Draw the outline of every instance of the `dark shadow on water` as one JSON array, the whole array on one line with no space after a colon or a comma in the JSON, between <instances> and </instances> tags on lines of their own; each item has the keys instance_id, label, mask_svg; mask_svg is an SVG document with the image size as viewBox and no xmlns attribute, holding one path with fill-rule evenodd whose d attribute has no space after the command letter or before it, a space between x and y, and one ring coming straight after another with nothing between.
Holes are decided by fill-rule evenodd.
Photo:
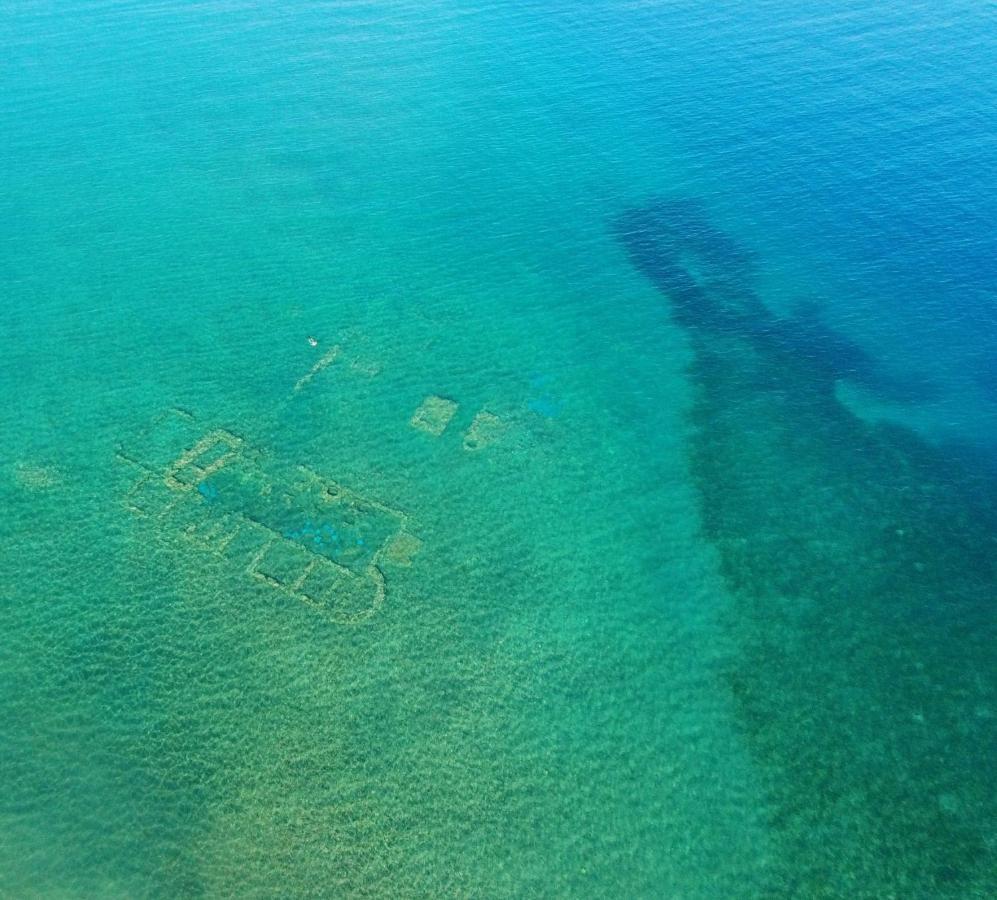
<instances>
[{"instance_id":1,"label":"dark shadow on water","mask_svg":"<svg viewBox=\"0 0 997 900\"><path fill-rule=\"evenodd\" d=\"M706 536L716 545L734 602L725 621L738 652L728 666L727 683L745 739L765 773L771 794L770 823L781 858L767 896L919 898L997 896L997 491L992 471L926 445L907 430L860 421L835 399L834 384L845 377L886 398L916 397L923 386L893 380L869 355L806 308L790 318L774 316L752 288L756 258L717 227L695 201L665 199L622 213L613 226L636 268L659 289L670 316L687 332L694 351L695 421L691 451Z\"/></svg>"}]
</instances>

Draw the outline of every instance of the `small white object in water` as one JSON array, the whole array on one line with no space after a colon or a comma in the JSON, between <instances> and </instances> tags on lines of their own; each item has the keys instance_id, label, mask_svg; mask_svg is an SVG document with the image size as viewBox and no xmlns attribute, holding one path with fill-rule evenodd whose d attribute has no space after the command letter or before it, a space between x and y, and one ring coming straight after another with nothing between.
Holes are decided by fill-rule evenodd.
<instances>
[{"instance_id":1,"label":"small white object in water","mask_svg":"<svg viewBox=\"0 0 997 900\"><path fill-rule=\"evenodd\" d=\"M318 340L311 336L308 336L307 341L313 348L318 346Z\"/></svg>"}]
</instances>

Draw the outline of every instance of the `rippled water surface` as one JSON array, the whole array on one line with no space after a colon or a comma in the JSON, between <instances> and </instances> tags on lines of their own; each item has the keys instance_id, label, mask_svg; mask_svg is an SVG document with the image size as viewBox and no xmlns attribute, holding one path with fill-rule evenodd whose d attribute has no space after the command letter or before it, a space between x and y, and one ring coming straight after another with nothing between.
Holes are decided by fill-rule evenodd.
<instances>
[{"instance_id":1,"label":"rippled water surface","mask_svg":"<svg viewBox=\"0 0 997 900\"><path fill-rule=\"evenodd\" d=\"M997 895L997 8L985 2L608 2L167 2L11 0L0 5L0 510L0 895L14 897L406 897L959 898Z\"/></svg>"}]
</instances>

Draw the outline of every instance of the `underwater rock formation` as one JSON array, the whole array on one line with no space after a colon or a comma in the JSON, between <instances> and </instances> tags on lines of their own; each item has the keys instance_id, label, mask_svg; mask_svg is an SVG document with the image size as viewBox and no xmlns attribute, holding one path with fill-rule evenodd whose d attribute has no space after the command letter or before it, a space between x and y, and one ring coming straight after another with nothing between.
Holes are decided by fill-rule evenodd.
<instances>
[{"instance_id":1,"label":"underwater rock formation","mask_svg":"<svg viewBox=\"0 0 997 900\"><path fill-rule=\"evenodd\" d=\"M903 390L864 351L810 314L780 319L769 310L751 286L757 259L712 223L703 208L693 201L665 199L622 213L612 225L635 267L661 292L667 312L688 335L695 357L689 373L696 387L690 452L706 536L716 546L733 600L725 624L736 652L728 663L727 684L745 740L767 776L771 797L770 824L783 860L783 882L772 886L773 895L818 897L953 897L997 895L997 767L992 750L997 744L997 568L997 488L990 474L930 447L903 429L861 421L835 399L834 384L845 377L888 395Z\"/></svg>"},{"instance_id":2,"label":"underwater rock formation","mask_svg":"<svg viewBox=\"0 0 997 900\"><path fill-rule=\"evenodd\" d=\"M791 317L777 317L749 287L756 264L755 256L709 222L699 205L687 199L665 199L625 213L615 223L616 234L622 239L635 266L668 298L673 316L683 327L711 333L717 338L741 339L772 360L791 360L795 368L809 368L807 383L814 390L832 390L835 380L847 378L892 400L924 395L924 387L913 381L900 383L860 346L825 323L814 303L804 305ZM779 383L780 371L768 373Z\"/></svg>"}]
</instances>

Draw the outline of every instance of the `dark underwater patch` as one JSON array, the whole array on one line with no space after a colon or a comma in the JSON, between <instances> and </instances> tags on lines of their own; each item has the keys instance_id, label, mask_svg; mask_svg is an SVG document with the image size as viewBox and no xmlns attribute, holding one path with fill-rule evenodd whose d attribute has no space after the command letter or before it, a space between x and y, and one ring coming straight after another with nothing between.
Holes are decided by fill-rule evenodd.
<instances>
[{"instance_id":1,"label":"dark underwater patch","mask_svg":"<svg viewBox=\"0 0 997 900\"><path fill-rule=\"evenodd\" d=\"M769 358L791 360L795 366L810 369L808 383L813 390L830 391L837 380L849 379L889 400L921 399L929 392L925 384L912 379L903 382L888 374L878 362L860 346L824 322L814 304L805 305L789 318L772 314L749 285L756 268L756 256L711 224L700 206L689 199L663 199L641 208L627 211L616 220L615 229L636 267L668 298L673 316L684 327L748 341Z\"/></svg>"},{"instance_id":2,"label":"dark underwater patch","mask_svg":"<svg viewBox=\"0 0 997 900\"><path fill-rule=\"evenodd\" d=\"M738 650L728 665L727 684L745 739L769 778L773 836L781 852L781 879L770 888L773 896L842 897L952 897L997 895L997 762L997 656L995 483L990 473L933 449L903 429L861 422L834 398L834 382L846 377L885 394L901 390L866 353L808 312L782 319L770 312L752 288L755 258L712 224L702 207L691 201L665 199L623 213L613 226L634 264L661 292L669 315L687 332L695 354L690 374L697 386L691 454L706 536L715 544L734 602L725 623Z\"/></svg>"}]
</instances>

